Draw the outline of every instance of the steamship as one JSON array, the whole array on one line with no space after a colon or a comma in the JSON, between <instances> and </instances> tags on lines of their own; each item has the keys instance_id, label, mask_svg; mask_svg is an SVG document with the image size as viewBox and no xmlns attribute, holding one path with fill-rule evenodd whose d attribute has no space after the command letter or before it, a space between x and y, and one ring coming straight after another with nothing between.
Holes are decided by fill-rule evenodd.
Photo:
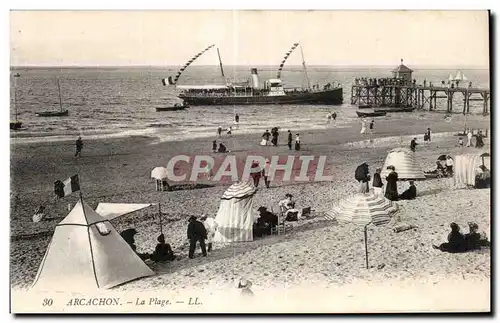
<instances>
[{"instance_id":1,"label":"steamship","mask_svg":"<svg viewBox=\"0 0 500 323\"><path fill-rule=\"evenodd\" d=\"M163 86L175 86L177 90L181 92L177 96L186 104L191 106L202 105L251 105L274 104L311 104L340 105L343 101L343 91L341 86L329 83L324 85L321 89L319 85L311 87L307 74L306 65L301 47L303 69L307 84L307 88L285 88L281 79L281 72L286 61L290 55L300 44L296 42L286 54L278 70L276 78L266 80L261 84L258 73L257 68L251 68L251 78L246 82L236 84L228 82L225 84L201 85L178 85L177 81L187 67L200 56L207 51L216 45L210 45L187 62L178 72L175 78L170 77L162 79ZM221 73L223 78L225 78L222 62L220 56L219 49L217 48Z\"/></svg>"}]
</instances>

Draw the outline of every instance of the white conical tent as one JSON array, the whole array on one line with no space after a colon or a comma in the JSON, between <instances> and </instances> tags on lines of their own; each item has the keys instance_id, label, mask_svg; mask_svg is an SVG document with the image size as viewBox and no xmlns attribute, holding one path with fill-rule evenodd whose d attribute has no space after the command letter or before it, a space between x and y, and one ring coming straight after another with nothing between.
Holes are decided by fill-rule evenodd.
<instances>
[{"instance_id":1,"label":"white conical tent","mask_svg":"<svg viewBox=\"0 0 500 323\"><path fill-rule=\"evenodd\" d=\"M257 190L252 184L239 182L234 184L223 194L218 212L215 218L217 225L217 229L215 233L214 242L230 242L253 241L253 225L254 221L253 206L253 197Z\"/></svg>"},{"instance_id":2,"label":"white conical tent","mask_svg":"<svg viewBox=\"0 0 500 323\"><path fill-rule=\"evenodd\" d=\"M459 155L455 156L454 161L454 183L456 188L462 188L467 186L471 186L475 185L476 169L483 164L484 159L484 165L487 169L491 169L491 162L489 152L487 156L481 157L485 154L467 154Z\"/></svg>"},{"instance_id":3,"label":"white conical tent","mask_svg":"<svg viewBox=\"0 0 500 323\"><path fill-rule=\"evenodd\" d=\"M381 173L382 178L385 178L389 173L391 171L386 168L389 166L394 166L399 180L423 180L426 178L424 173L421 167L417 161L415 157L415 153L410 150L406 148L395 148L389 152L384 163Z\"/></svg>"},{"instance_id":4,"label":"white conical tent","mask_svg":"<svg viewBox=\"0 0 500 323\"><path fill-rule=\"evenodd\" d=\"M75 291L105 289L109 288L143 277L150 276L155 274L137 255L107 220L100 216L87 204L81 199L71 211L66 218L56 226L54 234L43 259L32 287L37 290L54 291Z\"/></svg>"}]
</instances>

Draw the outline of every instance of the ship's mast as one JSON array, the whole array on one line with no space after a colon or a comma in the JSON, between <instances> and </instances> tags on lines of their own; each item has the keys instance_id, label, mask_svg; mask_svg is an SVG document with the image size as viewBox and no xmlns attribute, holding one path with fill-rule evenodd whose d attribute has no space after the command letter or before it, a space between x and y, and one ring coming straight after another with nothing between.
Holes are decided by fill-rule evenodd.
<instances>
[{"instance_id":1,"label":"ship's mast","mask_svg":"<svg viewBox=\"0 0 500 323\"><path fill-rule=\"evenodd\" d=\"M300 47L302 59L303 62L302 63L306 80L308 89L310 90L310 82L308 77L306 65L303 52L302 46L300 44Z\"/></svg>"},{"instance_id":2,"label":"ship's mast","mask_svg":"<svg viewBox=\"0 0 500 323\"><path fill-rule=\"evenodd\" d=\"M225 77L224 73L223 66L219 50L219 48L217 48L218 57L220 65L221 73L224 80L225 82Z\"/></svg>"},{"instance_id":3,"label":"ship's mast","mask_svg":"<svg viewBox=\"0 0 500 323\"><path fill-rule=\"evenodd\" d=\"M15 122L19 121L18 120L17 115L18 115L17 110L17 81L16 81L19 76L18 77L16 73L16 75L14 75L14 99L15 117Z\"/></svg>"},{"instance_id":4,"label":"ship's mast","mask_svg":"<svg viewBox=\"0 0 500 323\"><path fill-rule=\"evenodd\" d=\"M59 79L57 79L58 92L59 98L60 110L63 111L63 108L61 96L60 86Z\"/></svg>"}]
</instances>

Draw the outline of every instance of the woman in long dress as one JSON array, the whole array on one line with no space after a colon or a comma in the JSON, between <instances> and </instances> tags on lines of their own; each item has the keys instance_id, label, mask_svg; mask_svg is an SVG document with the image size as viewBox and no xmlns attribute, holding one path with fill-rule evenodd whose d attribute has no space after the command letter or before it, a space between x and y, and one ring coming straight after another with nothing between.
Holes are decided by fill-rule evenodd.
<instances>
[{"instance_id":1,"label":"woman in long dress","mask_svg":"<svg viewBox=\"0 0 500 323\"><path fill-rule=\"evenodd\" d=\"M365 120L362 120L361 123L361 129L360 133L363 134L367 133L366 132L366 124Z\"/></svg>"}]
</instances>

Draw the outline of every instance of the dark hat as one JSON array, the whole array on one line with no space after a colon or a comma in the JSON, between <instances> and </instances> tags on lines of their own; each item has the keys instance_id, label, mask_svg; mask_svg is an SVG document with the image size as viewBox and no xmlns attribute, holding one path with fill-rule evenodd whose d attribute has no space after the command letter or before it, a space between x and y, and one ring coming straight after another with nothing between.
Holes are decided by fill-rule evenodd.
<instances>
[{"instance_id":1,"label":"dark hat","mask_svg":"<svg viewBox=\"0 0 500 323\"><path fill-rule=\"evenodd\" d=\"M191 216L188 221L191 222L197 220L197 217L195 216Z\"/></svg>"},{"instance_id":2,"label":"dark hat","mask_svg":"<svg viewBox=\"0 0 500 323\"><path fill-rule=\"evenodd\" d=\"M285 194L285 197L293 197L293 195L289 193Z\"/></svg>"},{"instance_id":3,"label":"dark hat","mask_svg":"<svg viewBox=\"0 0 500 323\"><path fill-rule=\"evenodd\" d=\"M453 223L450 223L450 227L453 229L457 229L458 231L459 227L458 224L455 223L455 222L451 222Z\"/></svg>"},{"instance_id":4,"label":"dark hat","mask_svg":"<svg viewBox=\"0 0 500 323\"><path fill-rule=\"evenodd\" d=\"M477 231L478 227L478 224L474 222L468 222L468 225L470 229L476 229Z\"/></svg>"},{"instance_id":5,"label":"dark hat","mask_svg":"<svg viewBox=\"0 0 500 323\"><path fill-rule=\"evenodd\" d=\"M160 242L165 242L165 238L164 234L160 234L157 238L157 241Z\"/></svg>"}]
</instances>

